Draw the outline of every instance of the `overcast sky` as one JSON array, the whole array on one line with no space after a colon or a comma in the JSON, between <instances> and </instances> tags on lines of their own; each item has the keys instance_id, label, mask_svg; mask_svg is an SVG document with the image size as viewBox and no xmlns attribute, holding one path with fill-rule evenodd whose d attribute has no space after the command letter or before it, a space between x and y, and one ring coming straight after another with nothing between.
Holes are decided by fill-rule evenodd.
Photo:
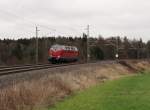
<instances>
[{"instance_id":1,"label":"overcast sky","mask_svg":"<svg viewBox=\"0 0 150 110\"><path fill-rule=\"evenodd\" d=\"M38 25L40 32L39 31L40 36L47 35L59 35L57 34L66 35L81 35L82 32L86 32L85 29L88 23L90 26L90 32L91 36L98 36L99 34L105 37L121 35L119 36L127 36L131 38L135 38L139 39L141 36L145 41L150 39L150 13L149 15L150 7L150 0L0 0L0 35L2 39L4 36L8 36L10 38L16 38L34 36L35 32L35 26Z\"/></svg>"}]
</instances>

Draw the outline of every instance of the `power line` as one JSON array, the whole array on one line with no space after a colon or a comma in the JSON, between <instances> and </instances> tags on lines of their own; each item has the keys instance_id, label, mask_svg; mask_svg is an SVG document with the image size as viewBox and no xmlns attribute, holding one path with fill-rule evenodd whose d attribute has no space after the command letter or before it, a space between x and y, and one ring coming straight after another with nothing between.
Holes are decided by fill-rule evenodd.
<instances>
[{"instance_id":1,"label":"power line","mask_svg":"<svg viewBox=\"0 0 150 110\"><path fill-rule=\"evenodd\" d=\"M30 26L32 26L32 27L35 26L35 24L38 24L34 22L32 20L30 20L24 17L18 16L18 15L9 11L6 11L6 10L5 11L0 9L0 11L6 13L6 14L10 15L16 18L17 17L17 18L20 18L21 20L26 21L27 23L30 24ZM50 27L44 26L44 25L37 25L46 28L52 31L56 31L56 29L53 29L53 28L49 28ZM34 24L34 25L33 25Z\"/></svg>"},{"instance_id":2,"label":"power line","mask_svg":"<svg viewBox=\"0 0 150 110\"><path fill-rule=\"evenodd\" d=\"M28 23L29 26L36 27L34 26L38 24L39 23L36 23L31 20L24 17L18 16L18 15L14 13L9 11L3 10L0 9L0 11L7 14L12 16L16 18L19 18L27 23ZM42 25L41 24L37 25L46 29L50 30L54 32L57 32L59 36L59 34L67 35L67 33L61 32L53 28L50 28L51 26L50 27L48 26ZM68 27L68 29L78 32L82 32L81 31L76 29L72 27Z\"/></svg>"}]
</instances>

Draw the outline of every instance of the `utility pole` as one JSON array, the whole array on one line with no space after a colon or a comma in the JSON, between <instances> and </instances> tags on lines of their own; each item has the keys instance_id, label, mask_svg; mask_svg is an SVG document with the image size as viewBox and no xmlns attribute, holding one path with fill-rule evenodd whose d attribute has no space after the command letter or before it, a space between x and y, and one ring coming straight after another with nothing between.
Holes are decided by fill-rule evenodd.
<instances>
[{"instance_id":1,"label":"utility pole","mask_svg":"<svg viewBox=\"0 0 150 110\"><path fill-rule=\"evenodd\" d=\"M45 52L49 51L48 50L48 37L45 36ZM45 54L45 58L48 58L48 54Z\"/></svg>"},{"instance_id":2,"label":"utility pole","mask_svg":"<svg viewBox=\"0 0 150 110\"><path fill-rule=\"evenodd\" d=\"M140 59L140 53L141 47L141 43L142 42L138 41L137 54L137 59Z\"/></svg>"},{"instance_id":3,"label":"utility pole","mask_svg":"<svg viewBox=\"0 0 150 110\"><path fill-rule=\"evenodd\" d=\"M36 64L38 64L38 31L39 31L37 26L36 29Z\"/></svg>"},{"instance_id":4,"label":"utility pole","mask_svg":"<svg viewBox=\"0 0 150 110\"><path fill-rule=\"evenodd\" d=\"M87 25L87 64L89 62L90 58L89 45L89 41L90 33L89 29L90 27L91 26Z\"/></svg>"}]
</instances>

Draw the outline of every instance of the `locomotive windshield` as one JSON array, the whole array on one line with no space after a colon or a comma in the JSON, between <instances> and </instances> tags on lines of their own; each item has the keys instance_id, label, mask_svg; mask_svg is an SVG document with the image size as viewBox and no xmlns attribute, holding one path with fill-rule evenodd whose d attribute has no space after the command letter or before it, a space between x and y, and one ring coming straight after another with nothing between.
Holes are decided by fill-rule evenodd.
<instances>
[{"instance_id":1,"label":"locomotive windshield","mask_svg":"<svg viewBox=\"0 0 150 110\"><path fill-rule=\"evenodd\" d=\"M62 46L60 45L53 45L50 49L55 51L63 49L62 48Z\"/></svg>"}]
</instances>

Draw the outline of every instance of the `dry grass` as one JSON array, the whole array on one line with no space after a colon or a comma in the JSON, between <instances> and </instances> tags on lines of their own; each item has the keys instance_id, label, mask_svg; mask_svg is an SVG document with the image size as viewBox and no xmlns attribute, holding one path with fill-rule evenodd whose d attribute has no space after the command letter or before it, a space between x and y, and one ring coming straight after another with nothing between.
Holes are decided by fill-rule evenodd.
<instances>
[{"instance_id":1,"label":"dry grass","mask_svg":"<svg viewBox=\"0 0 150 110\"><path fill-rule=\"evenodd\" d=\"M72 69L68 67L66 70L62 69L56 71L52 74L48 74L43 76L43 77L37 79L31 78L31 80L22 81L16 82L15 81L8 86L4 88L0 89L0 110L34 110L41 107L50 106L54 105L56 102L71 94L74 91L84 89L101 82L105 82L103 81L108 80L116 79L116 78L131 74L135 68L137 70L149 69L150 64L146 62L124 62L120 64L107 64L99 65L101 64L92 65L88 65L81 67L72 68ZM132 70L132 69L134 65L134 69Z\"/></svg>"},{"instance_id":2,"label":"dry grass","mask_svg":"<svg viewBox=\"0 0 150 110\"><path fill-rule=\"evenodd\" d=\"M45 77L38 81L24 82L19 84L15 84L15 83L11 86L7 88L0 90L0 110L32 110L36 107L45 106L49 106L53 104L57 99L61 99L62 98L66 95L71 93L71 90L64 84L63 83L60 79L52 78L54 79L49 79Z\"/></svg>"}]
</instances>

